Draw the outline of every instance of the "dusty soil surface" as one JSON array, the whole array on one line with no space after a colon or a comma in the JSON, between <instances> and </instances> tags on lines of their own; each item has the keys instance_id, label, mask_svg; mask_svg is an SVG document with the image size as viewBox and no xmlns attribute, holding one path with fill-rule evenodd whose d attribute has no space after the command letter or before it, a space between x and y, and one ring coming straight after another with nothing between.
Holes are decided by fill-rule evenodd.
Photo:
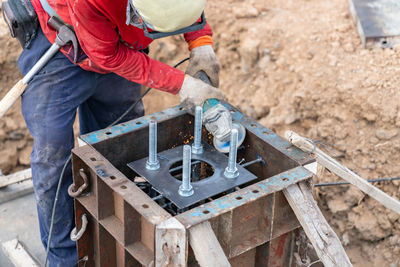
<instances>
[{"instance_id":1,"label":"dusty soil surface","mask_svg":"<svg viewBox=\"0 0 400 267\"><path fill-rule=\"evenodd\" d=\"M288 1L270 0L209 0L207 10L207 17L214 30L215 49L222 66L221 76L221 87L231 103L266 126L283 135L285 130L290 129L326 145L322 148L365 178L400 177L400 47L383 50L379 48L368 50L363 49L348 9L347 1L311 0ZM389 211L353 187L343 186L321 188L315 191L320 207L340 238L354 266L400 266L400 229L399 216ZM29 165L29 151L32 143L17 104L0 123L0 168L6 173ZM15 41L9 39L4 24L0 24L0 95L4 95L7 89L20 77L16 65L19 49ZM181 36L155 42L152 46L152 56L172 65L189 55ZM180 101L176 96L154 91L145 100L148 112L159 111ZM400 199L399 182L390 182L376 185L392 196ZM322 178L318 178L315 182L339 180L327 172Z\"/></svg>"},{"instance_id":2,"label":"dusty soil surface","mask_svg":"<svg viewBox=\"0 0 400 267\"><path fill-rule=\"evenodd\" d=\"M27 129L24 121L21 115L20 106L20 101L18 101L0 121L0 170L6 174L23 168L29 166L30 162L30 154L32 143L32 139ZM17 41L9 37L9 32L2 18L0 20L0 94L1 98L22 76L17 67L17 60L21 50Z\"/></svg>"}]
</instances>

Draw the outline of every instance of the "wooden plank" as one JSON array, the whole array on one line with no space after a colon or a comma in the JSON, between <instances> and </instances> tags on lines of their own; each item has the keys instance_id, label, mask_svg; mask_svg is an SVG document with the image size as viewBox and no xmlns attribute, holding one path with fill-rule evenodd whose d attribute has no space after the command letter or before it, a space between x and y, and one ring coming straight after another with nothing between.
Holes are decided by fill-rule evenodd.
<instances>
[{"instance_id":1,"label":"wooden plank","mask_svg":"<svg viewBox=\"0 0 400 267\"><path fill-rule=\"evenodd\" d=\"M0 204L26 195L31 193L35 190L33 188L33 184L32 180L28 180L17 184L13 184L1 189L0 190Z\"/></svg>"},{"instance_id":2,"label":"wooden plank","mask_svg":"<svg viewBox=\"0 0 400 267\"><path fill-rule=\"evenodd\" d=\"M155 267L161 267L186 266L187 249L186 230L184 226L175 218L171 218L167 220L162 222L156 226L155 251L156 258L156 262Z\"/></svg>"},{"instance_id":3,"label":"wooden plank","mask_svg":"<svg viewBox=\"0 0 400 267\"><path fill-rule=\"evenodd\" d=\"M189 241L195 255L196 259L201 267L216 267L214 266L222 267L231 266L220 245L211 227L210 223L207 221L196 225L189 229Z\"/></svg>"},{"instance_id":4,"label":"wooden plank","mask_svg":"<svg viewBox=\"0 0 400 267\"><path fill-rule=\"evenodd\" d=\"M283 191L289 203L312 244L319 258L326 267L336 266L347 267L352 265L340 241L323 216L317 204L312 195L312 190L306 182L301 182L301 183L290 186Z\"/></svg>"},{"instance_id":5,"label":"wooden plank","mask_svg":"<svg viewBox=\"0 0 400 267\"><path fill-rule=\"evenodd\" d=\"M304 151L315 154L317 158L317 162L337 175L347 181L354 185L366 194L370 196L379 202L386 207L400 214L400 202L388 195L359 176L319 149L311 142L307 139L301 136L296 133L288 130L285 134L286 138L293 144Z\"/></svg>"},{"instance_id":6,"label":"wooden plank","mask_svg":"<svg viewBox=\"0 0 400 267\"><path fill-rule=\"evenodd\" d=\"M8 175L4 176L0 176L0 188L2 188L12 184L18 183L26 180L31 179L32 175L30 167L29 169L24 170Z\"/></svg>"},{"instance_id":7,"label":"wooden plank","mask_svg":"<svg viewBox=\"0 0 400 267\"><path fill-rule=\"evenodd\" d=\"M15 239L2 243L2 248L5 254L16 267L38 267L40 266L37 260L32 257L24 247L24 246L18 239Z\"/></svg>"}]
</instances>

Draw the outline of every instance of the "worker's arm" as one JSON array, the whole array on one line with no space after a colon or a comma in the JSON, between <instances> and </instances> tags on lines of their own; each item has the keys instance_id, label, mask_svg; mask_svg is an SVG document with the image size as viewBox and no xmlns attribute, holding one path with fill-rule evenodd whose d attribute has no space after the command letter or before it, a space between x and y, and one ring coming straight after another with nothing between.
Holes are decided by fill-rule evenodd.
<instances>
[{"instance_id":1,"label":"worker's arm","mask_svg":"<svg viewBox=\"0 0 400 267\"><path fill-rule=\"evenodd\" d=\"M107 13L98 9L94 6L91 6L90 1L79 1L75 6L71 7L70 13L73 25L82 48L90 59L97 65L109 71L111 71L130 80L153 88L160 89L173 93L179 92L182 104L190 111L196 106L202 106L204 101L209 98L215 98L220 99L224 98L223 93L218 89L188 75L186 75L181 71L155 60L151 59L147 55L129 48L120 42L119 37L115 29L114 24L107 19Z\"/></svg>"},{"instance_id":2,"label":"worker's arm","mask_svg":"<svg viewBox=\"0 0 400 267\"><path fill-rule=\"evenodd\" d=\"M213 33L211 28L207 22L204 28L197 31L191 32L184 34L185 41L187 42L189 46L189 47L190 52L193 48L206 45L211 45L213 44L212 37ZM201 19L200 19L196 22L200 22Z\"/></svg>"},{"instance_id":3,"label":"worker's arm","mask_svg":"<svg viewBox=\"0 0 400 267\"><path fill-rule=\"evenodd\" d=\"M185 39L189 45L190 55L190 61L186 71L187 74L194 76L200 71L204 71L210 79L211 83L214 87L219 87L219 75L220 65L218 59L217 59L213 49L212 31L210 27L207 23L203 29L193 32L187 33L184 35Z\"/></svg>"},{"instance_id":4,"label":"worker's arm","mask_svg":"<svg viewBox=\"0 0 400 267\"><path fill-rule=\"evenodd\" d=\"M181 88L185 75L182 71L175 69L168 65L152 59L145 54L129 48L121 43L114 24L109 21L104 13L91 5L89 1L80 1L75 5L70 7L70 11L72 22L81 46L83 50L87 55L95 64L108 71L113 72L131 81L147 86L176 94Z\"/></svg>"}]
</instances>

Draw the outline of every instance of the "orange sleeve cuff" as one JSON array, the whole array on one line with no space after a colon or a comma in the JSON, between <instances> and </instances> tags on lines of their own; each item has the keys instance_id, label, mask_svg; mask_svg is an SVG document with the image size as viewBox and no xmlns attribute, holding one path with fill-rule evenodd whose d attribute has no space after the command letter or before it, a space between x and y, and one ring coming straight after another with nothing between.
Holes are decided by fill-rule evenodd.
<instances>
[{"instance_id":1,"label":"orange sleeve cuff","mask_svg":"<svg viewBox=\"0 0 400 267\"><path fill-rule=\"evenodd\" d=\"M191 51L193 49L197 47L208 45L213 45L213 41L211 36L207 35L203 36L202 36L194 40L188 42L189 46L189 50Z\"/></svg>"}]
</instances>

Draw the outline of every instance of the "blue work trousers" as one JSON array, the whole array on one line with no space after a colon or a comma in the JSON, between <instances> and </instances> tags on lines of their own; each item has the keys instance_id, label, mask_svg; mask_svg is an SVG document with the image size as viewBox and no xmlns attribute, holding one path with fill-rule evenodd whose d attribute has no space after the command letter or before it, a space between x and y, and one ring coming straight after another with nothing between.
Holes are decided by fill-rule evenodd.
<instances>
[{"instance_id":1,"label":"blue work trousers","mask_svg":"<svg viewBox=\"0 0 400 267\"><path fill-rule=\"evenodd\" d=\"M31 81L22 97L22 112L28 128L34 140L33 150L31 156L32 175L37 206L42 244L46 247L50 245L50 252L49 256L50 266L58 266L63 267L76 266L77 260L76 243L70 240L70 233L75 225L73 207L73 199L67 194L67 188L72 182L72 176L71 165L67 166L62 185L55 215L53 233L51 243L47 244L51 219L52 208L61 171L69 156L74 145L73 125L78 107L79 110L80 133L83 134L106 127L126 111L131 104L139 99L141 94L141 86L125 79L115 74L102 74L86 71L71 62L59 51ZM23 74L26 74L51 45L41 31L40 31L29 49L23 51L18 61L18 65ZM144 109L141 100L132 111L125 117L124 122L144 115Z\"/></svg>"}]
</instances>

